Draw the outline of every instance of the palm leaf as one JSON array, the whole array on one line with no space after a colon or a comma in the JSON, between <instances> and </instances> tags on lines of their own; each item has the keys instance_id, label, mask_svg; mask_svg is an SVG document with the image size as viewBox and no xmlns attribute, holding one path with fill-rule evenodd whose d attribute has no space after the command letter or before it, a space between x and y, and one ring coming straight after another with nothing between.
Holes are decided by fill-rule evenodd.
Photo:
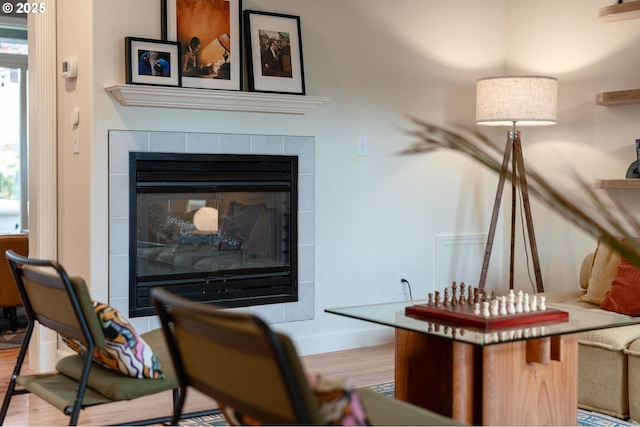
<instances>
[{"instance_id":1,"label":"palm leaf","mask_svg":"<svg viewBox=\"0 0 640 427\"><path fill-rule=\"evenodd\" d=\"M579 203L575 198L570 198L552 186L540 175L533 170L527 168L526 177L530 193L566 219L590 235L602 241L640 268L640 222L622 205L598 193L574 172L569 172L588 202ZM450 149L468 156L481 164L511 180L513 179L512 171L502 172L502 152L484 135L474 130L460 126L447 128L412 118L410 118L415 128L406 132L418 140L400 153L405 154L429 153L439 149Z\"/></svg>"}]
</instances>

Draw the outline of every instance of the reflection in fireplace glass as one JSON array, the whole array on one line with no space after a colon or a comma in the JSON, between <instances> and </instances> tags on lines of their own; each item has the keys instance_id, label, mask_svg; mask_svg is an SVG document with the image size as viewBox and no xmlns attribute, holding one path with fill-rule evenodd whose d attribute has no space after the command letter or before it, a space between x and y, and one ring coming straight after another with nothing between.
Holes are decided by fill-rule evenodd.
<instances>
[{"instance_id":1,"label":"reflection in fireplace glass","mask_svg":"<svg viewBox=\"0 0 640 427\"><path fill-rule=\"evenodd\" d=\"M137 276L153 276L165 274L209 272L227 272L235 270L288 267L290 262L286 237L290 210L288 193L279 191L264 191L244 192L195 193L143 193L137 195Z\"/></svg>"}]
</instances>

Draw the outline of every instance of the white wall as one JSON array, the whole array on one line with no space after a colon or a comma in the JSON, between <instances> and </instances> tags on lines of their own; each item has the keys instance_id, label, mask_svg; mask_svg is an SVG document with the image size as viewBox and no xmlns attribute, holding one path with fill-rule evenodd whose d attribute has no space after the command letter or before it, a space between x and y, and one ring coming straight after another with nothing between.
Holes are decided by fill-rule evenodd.
<instances>
[{"instance_id":1,"label":"white wall","mask_svg":"<svg viewBox=\"0 0 640 427\"><path fill-rule=\"evenodd\" d=\"M324 313L324 308L395 301L404 298L396 293L397 272L408 274L415 298L423 298L434 286L435 236L487 233L497 177L451 151L413 156L396 155L411 143L409 116L444 124L451 122L474 126L475 82L480 77L508 73L546 73L560 77L559 124L553 127L524 129L523 136L526 163L540 169L559 185L571 189L566 172L555 169L572 160L589 177L622 177L634 157L632 146L640 106L598 107L593 102L596 92L636 87L640 32L637 21L609 24L598 23L597 10L611 2L598 0L521 0L517 2L502 0L245 0L242 8L300 15L307 94L331 97L331 101L303 116L124 107L104 91L105 86L124 82L124 37L160 38L160 3L156 0L94 0L90 2L58 0L58 58L77 56L80 75L74 84L60 82L59 109L60 202L59 259L71 273L89 277L95 299L108 299L107 134L108 129L307 135L316 137L316 319L276 326L292 335L303 354L367 345L389 340L391 331ZM534 216L546 289L567 289L577 286L578 265L583 255L594 246L594 241L545 209L534 204ZM81 109L81 153L72 154L67 112L74 104ZM369 137L369 156L356 156L356 139L361 133ZM500 238L491 261L499 268L503 266ZM491 129L485 131L503 146L506 131ZM491 284L501 283L501 277L489 277ZM528 290L524 277L517 283Z\"/></svg>"}]
</instances>

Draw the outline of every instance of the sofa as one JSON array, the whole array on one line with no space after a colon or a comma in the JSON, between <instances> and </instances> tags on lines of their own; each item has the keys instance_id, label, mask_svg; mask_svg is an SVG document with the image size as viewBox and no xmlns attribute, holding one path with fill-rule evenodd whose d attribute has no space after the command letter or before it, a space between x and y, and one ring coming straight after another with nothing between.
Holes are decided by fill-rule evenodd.
<instances>
[{"instance_id":1,"label":"sofa","mask_svg":"<svg viewBox=\"0 0 640 427\"><path fill-rule=\"evenodd\" d=\"M580 333L578 337L579 348L578 365L578 406L583 409L599 412L640 424L640 325L627 326ZM623 286L625 282L630 286L640 284L640 269L631 265L617 253L599 240L595 251L584 258L580 272L580 289L570 291L544 292L547 302L556 303L586 310L604 310L626 312L625 308L616 306L616 299L626 304Z\"/></svg>"}]
</instances>

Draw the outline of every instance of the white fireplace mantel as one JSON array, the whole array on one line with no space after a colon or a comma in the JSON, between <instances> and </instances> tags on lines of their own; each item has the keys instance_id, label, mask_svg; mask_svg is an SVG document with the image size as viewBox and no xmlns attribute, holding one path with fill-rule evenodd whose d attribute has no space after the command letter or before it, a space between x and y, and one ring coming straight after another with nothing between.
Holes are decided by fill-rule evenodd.
<instances>
[{"instance_id":1,"label":"white fireplace mantel","mask_svg":"<svg viewBox=\"0 0 640 427\"><path fill-rule=\"evenodd\" d=\"M318 106L330 100L326 97L252 92L199 89L176 87L153 86L122 84L114 84L104 89L111 94L123 105L128 106L161 107L172 108L217 110L226 111L275 113L286 114L305 114L312 111Z\"/></svg>"}]
</instances>

